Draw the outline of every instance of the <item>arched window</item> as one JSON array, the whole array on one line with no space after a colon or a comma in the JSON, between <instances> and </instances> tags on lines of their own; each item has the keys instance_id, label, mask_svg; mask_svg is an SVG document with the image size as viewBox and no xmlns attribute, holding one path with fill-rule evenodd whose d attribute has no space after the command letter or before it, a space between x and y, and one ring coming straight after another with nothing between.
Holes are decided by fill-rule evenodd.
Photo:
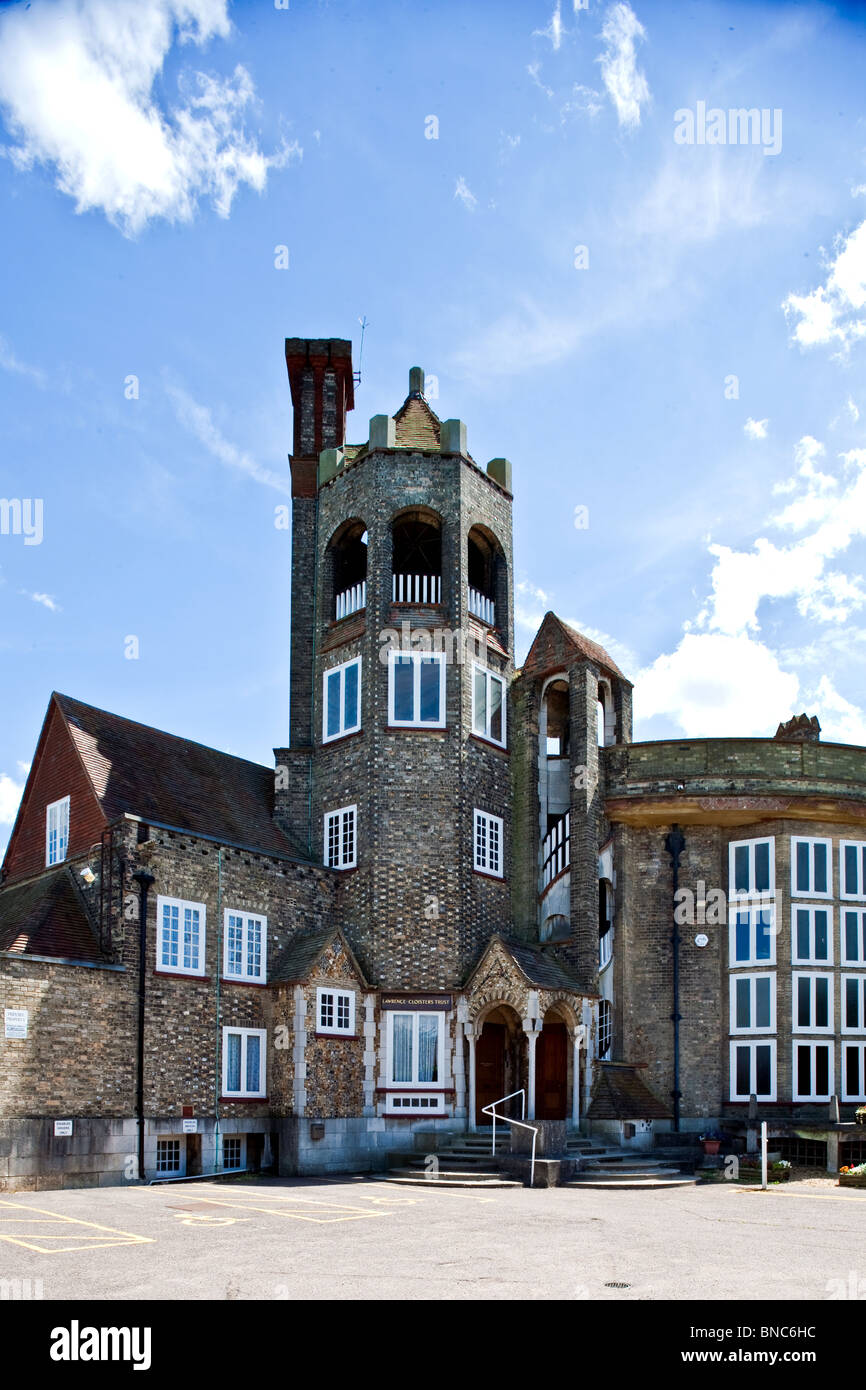
<instances>
[{"instance_id":1,"label":"arched window","mask_svg":"<svg viewBox=\"0 0 866 1390\"><path fill-rule=\"evenodd\" d=\"M498 631L507 647L508 643L507 621L508 589L507 566L503 550L495 535L486 527L478 525L472 527L468 535L467 552L468 605L470 614Z\"/></svg>"},{"instance_id":2,"label":"arched window","mask_svg":"<svg viewBox=\"0 0 866 1390\"><path fill-rule=\"evenodd\" d=\"M567 758L569 753L569 693L567 680L554 680L548 687L545 695L546 715L546 757L551 758Z\"/></svg>"},{"instance_id":3,"label":"arched window","mask_svg":"<svg viewBox=\"0 0 866 1390\"><path fill-rule=\"evenodd\" d=\"M613 891L611 882L606 879L599 879L599 918L598 922L599 940L599 970L604 969L610 961L612 955L613 921Z\"/></svg>"},{"instance_id":4,"label":"arched window","mask_svg":"<svg viewBox=\"0 0 866 1390\"><path fill-rule=\"evenodd\" d=\"M441 604L442 544L441 518L429 508L414 508L399 513L392 521L392 601L398 603Z\"/></svg>"},{"instance_id":5,"label":"arched window","mask_svg":"<svg viewBox=\"0 0 866 1390\"><path fill-rule=\"evenodd\" d=\"M600 746L610 746L616 742L616 719L611 686L608 680L603 679L598 682L597 731L597 741Z\"/></svg>"},{"instance_id":6,"label":"arched window","mask_svg":"<svg viewBox=\"0 0 866 1390\"><path fill-rule=\"evenodd\" d=\"M545 942L565 941L570 936L570 926L568 917L561 914L551 914L545 918L540 931L540 941Z\"/></svg>"},{"instance_id":7,"label":"arched window","mask_svg":"<svg viewBox=\"0 0 866 1390\"><path fill-rule=\"evenodd\" d=\"M325 611L329 619L340 620L366 607L366 590L368 551L366 526L362 520L355 518L344 523L333 536L327 548L324 581Z\"/></svg>"},{"instance_id":8,"label":"arched window","mask_svg":"<svg viewBox=\"0 0 866 1390\"><path fill-rule=\"evenodd\" d=\"M612 1042L612 1008L609 1000L601 999L599 1005L599 1024L598 1053L599 1057L606 1057L610 1051Z\"/></svg>"}]
</instances>

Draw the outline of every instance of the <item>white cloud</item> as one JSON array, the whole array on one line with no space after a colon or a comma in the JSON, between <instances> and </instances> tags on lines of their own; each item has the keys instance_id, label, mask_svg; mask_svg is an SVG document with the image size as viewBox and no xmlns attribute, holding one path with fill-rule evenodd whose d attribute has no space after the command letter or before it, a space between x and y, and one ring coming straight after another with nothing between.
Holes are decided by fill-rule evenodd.
<instances>
[{"instance_id":1,"label":"white cloud","mask_svg":"<svg viewBox=\"0 0 866 1390\"><path fill-rule=\"evenodd\" d=\"M43 606L52 612L61 612L62 610L55 600L53 596L45 593L35 592L31 592L22 589L18 590L19 594Z\"/></svg>"},{"instance_id":2,"label":"white cloud","mask_svg":"<svg viewBox=\"0 0 866 1390\"><path fill-rule=\"evenodd\" d=\"M745 423L744 428L744 432L748 438L755 440L767 438L767 433L768 419L758 421L749 417Z\"/></svg>"},{"instance_id":3,"label":"white cloud","mask_svg":"<svg viewBox=\"0 0 866 1390\"><path fill-rule=\"evenodd\" d=\"M804 295L790 294L781 305L789 321L795 320L791 337L803 348L837 342L843 355L855 341L866 335L866 219L849 234L837 236L825 283Z\"/></svg>"},{"instance_id":4,"label":"white cloud","mask_svg":"<svg viewBox=\"0 0 866 1390\"><path fill-rule=\"evenodd\" d=\"M18 782L11 776L5 773L0 773L0 825L9 825L13 824L24 789L24 781ZM18 766L23 770L23 766L20 762Z\"/></svg>"},{"instance_id":5,"label":"white cloud","mask_svg":"<svg viewBox=\"0 0 866 1390\"><path fill-rule=\"evenodd\" d=\"M774 733L779 721L793 714L799 691L798 677L782 670L775 655L763 644L747 636L686 633L674 653L661 655L636 677L636 711L643 720L663 713L673 718L688 737L715 736L768 736Z\"/></svg>"},{"instance_id":6,"label":"white cloud","mask_svg":"<svg viewBox=\"0 0 866 1390\"><path fill-rule=\"evenodd\" d=\"M454 193L454 198L459 199L466 208L470 211L474 211L477 204L477 199L468 186L464 177L460 176L457 180Z\"/></svg>"},{"instance_id":7,"label":"white cloud","mask_svg":"<svg viewBox=\"0 0 866 1390\"><path fill-rule=\"evenodd\" d=\"M843 697L836 689L829 677L824 675L820 680L814 694L812 702L816 708L821 726L822 738L833 741L866 745L866 714Z\"/></svg>"},{"instance_id":8,"label":"white cloud","mask_svg":"<svg viewBox=\"0 0 866 1390\"><path fill-rule=\"evenodd\" d=\"M572 98L561 107L560 115L563 122L573 113L587 113L592 119L602 111L602 94L596 90L580 84L574 84L572 91Z\"/></svg>"},{"instance_id":9,"label":"white cloud","mask_svg":"<svg viewBox=\"0 0 866 1390\"><path fill-rule=\"evenodd\" d=\"M0 334L0 368L11 373L25 377L41 386L45 386L45 374L40 369L23 362L16 356L7 340Z\"/></svg>"},{"instance_id":10,"label":"white cloud","mask_svg":"<svg viewBox=\"0 0 866 1390\"><path fill-rule=\"evenodd\" d=\"M533 30L533 36L548 38L554 50L559 50L563 34L561 11L561 0L556 0L555 7L548 26L542 30Z\"/></svg>"},{"instance_id":11,"label":"white cloud","mask_svg":"<svg viewBox=\"0 0 866 1390\"><path fill-rule=\"evenodd\" d=\"M193 434L214 457L231 468L244 473L253 479L287 495L291 494L289 480L261 466L253 459L224 437L214 422L210 410L197 402L183 389L174 385L167 385L166 390L172 402L179 422Z\"/></svg>"},{"instance_id":12,"label":"white cloud","mask_svg":"<svg viewBox=\"0 0 866 1390\"><path fill-rule=\"evenodd\" d=\"M558 361L570 355L583 337L586 328L573 317L549 313L528 296L521 296L519 304L483 328L476 338L469 337L453 356L454 370L479 380L487 380L496 375L513 375Z\"/></svg>"},{"instance_id":13,"label":"white cloud","mask_svg":"<svg viewBox=\"0 0 866 1390\"><path fill-rule=\"evenodd\" d=\"M602 30L602 37L607 47L599 59L604 84L616 110L619 125L629 127L640 126L642 104L649 103L650 92L646 77L637 65L636 41L646 39L645 31L628 3L616 3L608 10Z\"/></svg>"},{"instance_id":14,"label":"white cloud","mask_svg":"<svg viewBox=\"0 0 866 1390\"><path fill-rule=\"evenodd\" d=\"M285 145L276 156L266 156L243 130L243 117L255 94L249 74L239 65L229 79L185 72L180 82L181 102L163 110L155 93L166 58L175 43L202 46L214 38L227 38L231 30L226 0L60 0L57 4L12 11L4 18L0 48L0 100L13 141L5 152L22 171L40 163L52 169L58 189L74 199L77 213L97 209L126 234L135 235L153 218L189 222L202 198L209 198L220 216L226 217L241 184L263 191L269 170L301 152L297 145Z\"/></svg>"},{"instance_id":15,"label":"white cloud","mask_svg":"<svg viewBox=\"0 0 866 1390\"><path fill-rule=\"evenodd\" d=\"M541 63L537 60L527 66L527 71L533 81L548 98L553 98L554 94L553 89L545 85L540 79Z\"/></svg>"}]
</instances>

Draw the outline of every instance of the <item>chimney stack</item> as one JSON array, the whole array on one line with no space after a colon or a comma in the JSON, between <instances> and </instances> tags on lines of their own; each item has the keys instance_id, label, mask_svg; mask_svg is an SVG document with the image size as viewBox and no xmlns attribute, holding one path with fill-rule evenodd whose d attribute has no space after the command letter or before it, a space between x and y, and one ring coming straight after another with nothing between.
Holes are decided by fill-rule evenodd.
<instances>
[{"instance_id":1,"label":"chimney stack","mask_svg":"<svg viewBox=\"0 0 866 1390\"><path fill-rule=\"evenodd\" d=\"M342 447L345 442L346 413L354 407L352 355L352 344L348 340L287 338L285 342L285 354L294 414L293 448L290 457L293 497L315 497L317 492L317 468L319 455L323 449Z\"/></svg>"}]
</instances>

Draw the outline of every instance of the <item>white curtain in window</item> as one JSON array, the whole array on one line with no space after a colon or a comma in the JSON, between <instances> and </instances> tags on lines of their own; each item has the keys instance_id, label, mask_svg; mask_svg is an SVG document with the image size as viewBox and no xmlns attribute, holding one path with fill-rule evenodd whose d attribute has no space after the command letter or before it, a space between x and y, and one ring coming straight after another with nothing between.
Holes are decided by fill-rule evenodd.
<instances>
[{"instance_id":1,"label":"white curtain in window","mask_svg":"<svg viewBox=\"0 0 866 1390\"><path fill-rule=\"evenodd\" d=\"M249 1035L246 1040L247 1044L246 1067L246 1088L248 1092L255 1093L260 1091L260 1055L261 1039L255 1035Z\"/></svg>"},{"instance_id":2,"label":"white curtain in window","mask_svg":"<svg viewBox=\"0 0 866 1390\"><path fill-rule=\"evenodd\" d=\"M236 1033L229 1033L227 1040L227 1072L226 1087L227 1095L241 1090L241 1036Z\"/></svg>"},{"instance_id":3,"label":"white curtain in window","mask_svg":"<svg viewBox=\"0 0 866 1390\"><path fill-rule=\"evenodd\" d=\"M425 1083L435 1083L438 1079L438 1051L439 1015L434 1013L421 1013L419 1017L419 1057L418 1080Z\"/></svg>"},{"instance_id":4,"label":"white curtain in window","mask_svg":"<svg viewBox=\"0 0 866 1390\"><path fill-rule=\"evenodd\" d=\"M393 1082L398 1083L406 1083L413 1081L412 1070L412 1040L414 1017L410 1014L394 1014L393 1019Z\"/></svg>"}]
</instances>

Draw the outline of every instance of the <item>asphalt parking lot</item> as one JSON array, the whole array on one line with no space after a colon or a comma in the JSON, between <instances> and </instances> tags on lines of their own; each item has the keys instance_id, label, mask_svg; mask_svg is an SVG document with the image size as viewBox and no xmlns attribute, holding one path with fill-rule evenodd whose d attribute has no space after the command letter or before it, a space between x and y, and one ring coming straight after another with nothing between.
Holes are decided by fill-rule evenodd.
<instances>
[{"instance_id":1,"label":"asphalt parking lot","mask_svg":"<svg viewBox=\"0 0 866 1390\"><path fill-rule=\"evenodd\" d=\"M108 1188L0 1195L0 1294L58 1299L283 1299L710 1300L866 1298L866 1191L840 1190L833 1182L759 1190L721 1185L653 1191L425 1189L360 1178L335 1180L237 1180L122 1189Z\"/></svg>"}]
</instances>

